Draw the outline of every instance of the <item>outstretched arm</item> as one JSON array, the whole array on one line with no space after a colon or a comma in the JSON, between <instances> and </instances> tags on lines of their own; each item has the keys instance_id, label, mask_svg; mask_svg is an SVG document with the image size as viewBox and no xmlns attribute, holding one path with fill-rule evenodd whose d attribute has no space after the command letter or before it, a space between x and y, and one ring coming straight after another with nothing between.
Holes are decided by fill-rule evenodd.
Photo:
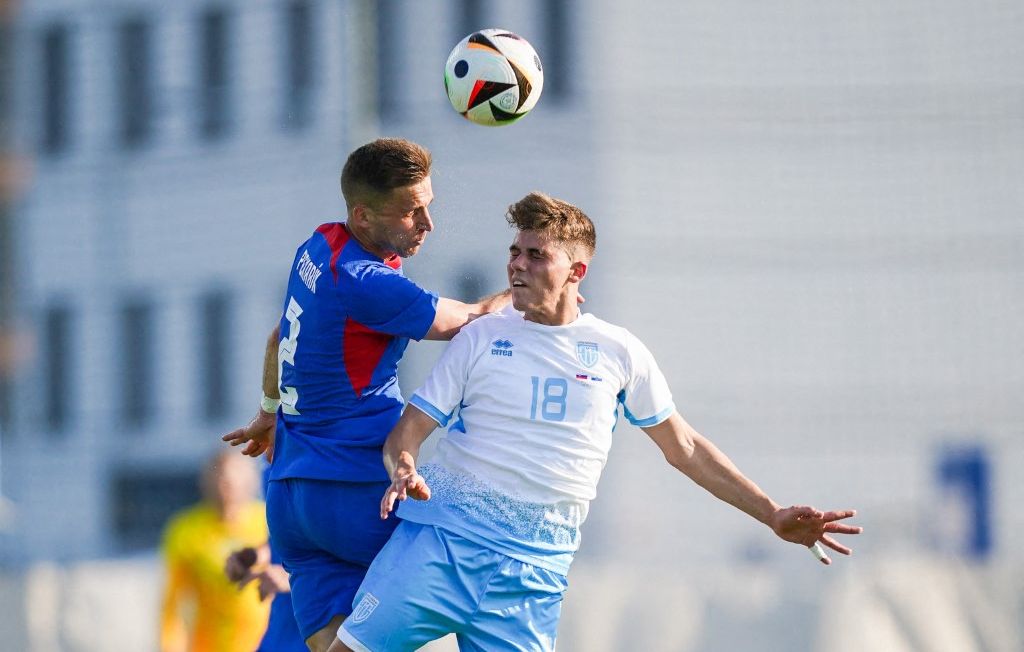
<instances>
[{"instance_id":1,"label":"outstretched arm","mask_svg":"<svg viewBox=\"0 0 1024 652\"><path fill-rule=\"evenodd\" d=\"M189 631L182 611L195 596L189 579L190 575L184 565L174 555L168 554L166 560L166 581L161 599L159 648L161 652L185 652L189 645Z\"/></svg>"},{"instance_id":2,"label":"outstretched arm","mask_svg":"<svg viewBox=\"0 0 1024 652\"><path fill-rule=\"evenodd\" d=\"M502 292L490 295L481 299L475 303L469 304L455 300L442 297L438 299L435 318L424 339L433 340L450 340L465 325L471 321L483 315L500 310L509 304L511 300L511 291L507 289Z\"/></svg>"},{"instance_id":3,"label":"outstretched arm","mask_svg":"<svg viewBox=\"0 0 1024 652\"><path fill-rule=\"evenodd\" d=\"M742 474L726 455L695 430L676 412L665 422L643 429L661 449L669 463L718 498L734 506L772 528L776 535L784 540L810 547L819 541L837 552L848 555L853 552L833 538L832 534L860 534L861 528L836 522L856 514L853 510L832 511L824 512L808 506L796 506L784 508L777 504L752 481ZM820 560L826 564L831 563L827 556Z\"/></svg>"},{"instance_id":4,"label":"outstretched arm","mask_svg":"<svg viewBox=\"0 0 1024 652\"><path fill-rule=\"evenodd\" d=\"M384 445L384 464L393 482L382 499L380 514L382 519L386 519L393 509L396 500L401 501L410 496L418 500L430 500L430 488L416 470L416 461L421 445L438 425L436 421L414 405L408 404L399 421L389 435Z\"/></svg>"},{"instance_id":5,"label":"outstretched arm","mask_svg":"<svg viewBox=\"0 0 1024 652\"><path fill-rule=\"evenodd\" d=\"M276 426L276 406L261 405L255 417L245 426L223 436L222 441L228 442L232 446L247 444L241 453L255 458L266 452L269 461L273 456L274 437ZM268 337L265 348L262 386L264 396L273 401L279 401L278 361L279 325L276 325Z\"/></svg>"}]
</instances>

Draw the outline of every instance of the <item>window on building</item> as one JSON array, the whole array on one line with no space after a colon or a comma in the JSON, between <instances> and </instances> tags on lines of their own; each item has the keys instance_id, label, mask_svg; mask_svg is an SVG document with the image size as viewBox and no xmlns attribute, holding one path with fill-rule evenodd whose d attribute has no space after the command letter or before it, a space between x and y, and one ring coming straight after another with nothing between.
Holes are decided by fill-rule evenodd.
<instances>
[{"instance_id":1,"label":"window on building","mask_svg":"<svg viewBox=\"0 0 1024 652\"><path fill-rule=\"evenodd\" d=\"M453 36L451 43L452 47L471 33L494 26L485 23L486 19L485 4L484 0L460 0L456 5L458 13L453 24L456 28L456 32Z\"/></svg>"},{"instance_id":2,"label":"window on building","mask_svg":"<svg viewBox=\"0 0 1024 652\"><path fill-rule=\"evenodd\" d=\"M208 419L219 419L227 416L230 400L229 371L231 356L230 319L230 300L228 294L222 291L213 291L202 297L200 301L201 338L200 345L200 369L198 389L200 394L197 404L202 406L204 416Z\"/></svg>"},{"instance_id":3,"label":"window on building","mask_svg":"<svg viewBox=\"0 0 1024 652\"><path fill-rule=\"evenodd\" d=\"M74 350L71 340L72 316L70 308L63 304L54 304L47 308L43 315L42 333L43 341L43 377L42 390L43 416L46 426L53 431L61 429L68 424L73 396L73 387L72 378Z\"/></svg>"},{"instance_id":4,"label":"window on building","mask_svg":"<svg viewBox=\"0 0 1024 652\"><path fill-rule=\"evenodd\" d=\"M395 2L377 3L376 21L377 31L376 53L377 69L376 73L378 110L381 121L390 122L400 119L402 112L401 98L407 90L404 86L403 64L402 55L406 50L402 45L404 39L401 10L405 5Z\"/></svg>"},{"instance_id":5,"label":"window on building","mask_svg":"<svg viewBox=\"0 0 1024 652\"><path fill-rule=\"evenodd\" d=\"M122 309L119 357L121 362L120 377L122 386L121 397L122 402L121 409L123 421L127 426L138 427L144 426L151 422L156 410L155 399L155 340L153 306L145 300L132 299L125 303Z\"/></svg>"},{"instance_id":6,"label":"window on building","mask_svg":"<svg viewBox=\"0 0 1024 652\"><path fill-rule=\"evenodd\" d=\"M283 122L289 129L298 130L308 125L312 116L312 102L313 76L315 53L315 37L313 15L313 9L309 0L293 0L285 6L285 39L286 47L284 63L284 89Z\"/></svg>"},{"instance_id":7,"label":"window on building","mask_svg":"<svg viewBox=\"0 0 1024 652\"><path fill-rule=\"evenodd\" d=\"M199 96L200 114L200 131L206 139L217 139L225 135L229 127L230 115L230 94L229 27L229 18L226 10L219 8L209 8L202 14L200 22L200 92Z\"/></svg>"},{"instance_id":8,"label":"window on building","mask_svg":"<svg viewBox=\"0 0 1024 652\"><path fill-rule=\"evenodd\" d=\"M114 471L111 484L113 529L122 550L127 551L152 548L158 544L161 534L169 519L174 513L197 502L201 498L198 486L199 474L196 470L168 470L164 468L141 469L134 467Z\"/></svg>"},{"instance_id":9,"label":"window on building","mask_svg":"<svg viewBox=\"0 0 1024 652\"><path fill-rule=\"evenodd\" d=\"M543 0L543 19L542 42L537 46L544 49L538 52L544 67L544 92L545 101L556 103L567 101L572 91L572 73L574 66L573 47L574 43L571 17L572 11L571 0Z\"/></svg>"},{"instance_id":10,"label":"window on building","mask_svg":"<svg viewBox=\"0 0 1024 652\"><path fill-rule=\"evenodd\" d=\"M42 42L42 82L40 86L42 94L42 150L48 154L56 154L65 150L69 144L71 108L69 83L70 79L70 38L68 26L59 24L47 27L43 33Z\"/></svg>"},{"instance_id":11,"label":"window on building","mask_svg":"<svg viewBox=\"0 0 1024 652\"><path fill-rule=\"evenodd\" d=\"M141 18L130 18L122 22L119 29L118 44L118 87L120 118L120 140L125 147L136 147L145 143L150 136L153 104L153 73L150 25Z\"/></svg>"}]
</instances>

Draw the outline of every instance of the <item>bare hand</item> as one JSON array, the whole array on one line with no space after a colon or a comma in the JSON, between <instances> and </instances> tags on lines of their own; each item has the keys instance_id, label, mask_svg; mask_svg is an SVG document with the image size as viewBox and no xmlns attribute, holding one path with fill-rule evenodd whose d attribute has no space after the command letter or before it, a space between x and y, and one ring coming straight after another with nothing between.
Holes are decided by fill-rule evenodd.
<instances>
[{"instance_id":1,"label":"bare hand","mask_svg":"<svg viewBox=\"0 0 1024 652\"><path fill-rule=\"evenodd\" d=\"M395 500L402 501L409 497L419 500L430 500L431 492L424 478L413 470L398 471L395 478L382 499L380 513L381 519L387 519L389 514L394 508Z\"/></svg>"},{"instance_id":2,"label":"bare hand","mask_svg":"<svg viewBox=\"0 0 1024 652\"><path fill-rule=\"evenodd\" d=\"M810 547L819 542L844 555L850 555L852 550L836 541L831 534L860 534L863 528L836 522L856 515L856 510L821 511L809 506L793 506L788 508L778 510L769 518L769 525L777 535L784 540ZM827 556L820 560L827 565L832 562Z\"/></svg>"},{"instance_id":3,"label":"bare hand","mask_svg":"<svg viewBox=\"0 0 1024 652\"><path fill-rule=\"evenodd\" d=\"M272 564L257 572L249 572L237 582L240 589L252 581L256 581L259 595L261 602L279 593L285 593L290 591L289 575L280 564Z\"/></svg>"},{"instance_id":4,"label":"bare hand","mask_svg":"<svg viewBox=\"0 0 1024 652\"><path fill-rule=\"evenodd\" d=\"M223 436L222 441L228 442L232 446L247 444L241 453L251 457L257 457L262 454L266 453L268 462L273 460L274 439L276 426L276 415L268 413L260 409L255 417L245 427L237 429Z\"/></svg>"}]
</instances>

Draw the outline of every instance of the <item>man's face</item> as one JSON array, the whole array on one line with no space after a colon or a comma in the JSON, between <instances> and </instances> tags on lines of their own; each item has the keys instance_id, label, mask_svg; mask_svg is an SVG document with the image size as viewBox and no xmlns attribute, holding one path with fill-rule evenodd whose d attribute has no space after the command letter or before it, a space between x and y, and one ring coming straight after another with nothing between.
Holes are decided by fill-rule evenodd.
<instances>
[{"instance_id":1,"label":"man's face","mask_svg":"<svg viewBox=\"0 0 1024 652\"><path fill-rule=\"evenodd\" d=\"M573 273L572 262L565 247L534 231L519 231L509 249L510 256L507 268L514 309L529 313L538 311L545 313L553 311L568 294L570 285L570 277Z\"/></svg>"},{"instance_id":2,"label":"man's face","mask_svg":"<svg viewBox=\"0 0 1024 652\"><path fill-rule=\"evenodd\" d=\"M252 499L258 482L250 460L239 455L223 456L219 459L216 467L207 470L206 487L207 497L223 507L236 507Z\"/></svg>"},{"instance_id":3,"label":"man's face","mask_svg":"<svg viewBox=\"0 0 1024 652\"><path fill-rule=\"evenodd\" d=\"M385 200L376 208L367 207L371 224L371 237L375 245L388 252L392 252L404 258L415 255L425 240L427 233L434 229L428 207L433 200L431 181L429 176L419 182L408 186L393 189Z\"/></svg>"}]
</instances>

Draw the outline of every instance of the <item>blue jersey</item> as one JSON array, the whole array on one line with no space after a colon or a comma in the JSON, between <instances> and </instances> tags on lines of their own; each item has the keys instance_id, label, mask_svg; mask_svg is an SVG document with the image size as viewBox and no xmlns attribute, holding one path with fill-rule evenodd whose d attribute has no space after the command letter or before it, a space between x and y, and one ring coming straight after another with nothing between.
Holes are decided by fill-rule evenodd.
<instances>
[{"instance_id":1,"label":"blue jersey","mask_svg":"<svg viewBox=\"0 0 1024 652\"><path fill-rule=\"evenodd\" d=\"M323 224L297 251L290 274L280 327L279 372L281 398L271 479L299 478L353 481L387 480L388 476L382 463L381 446L400 415L404 404L397 380L397 365L410 339L422 339L433 323L438 297L404 277L398 256L383 260L363 248L342 223Z\"/></svg>"}]
</instances>

